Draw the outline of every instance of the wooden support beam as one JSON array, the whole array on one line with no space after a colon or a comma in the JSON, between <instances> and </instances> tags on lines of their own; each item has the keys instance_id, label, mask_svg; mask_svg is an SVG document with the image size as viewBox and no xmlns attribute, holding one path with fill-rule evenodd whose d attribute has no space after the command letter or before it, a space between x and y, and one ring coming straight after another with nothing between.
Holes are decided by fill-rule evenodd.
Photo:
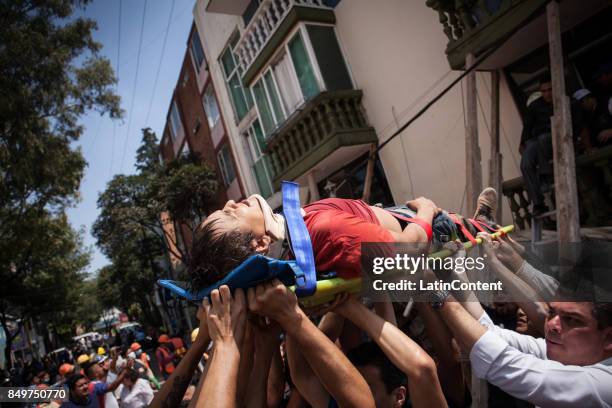
<instances>
[{"instance_id":1,"label":"wooden support beam","mask_svg":"<svg viewBox=\"0 0 612 408\"><path fill-rule=\"evenodd\" d=\"M466 122L467 126L466 131L466 142L465 146L466 164L466 183L467 191L466 195L467 209L467 215L471 217L475 211L477 198L482 189L482 178L481 155L478 138L477 95L476 82L476 72L475 70L466 75ZM471 53L466 56L466 70L474 64L475 58Z\"/></svg>"},{"instance_id":2,"label":"wooden support beam","mask_svg":"<svg viewBox=\"0 0 612 408\"><path fill-rule=\"evenodd\" d=\"M569 99L566 94L564 72L564 66L561 36L559 5L558 1L551 1L547 6L547 14L549 49L554 112L551 124L553 147L557 227L559 244L580 242L579 208L577 192L575 163L570 106Z\"/></svg>"},{"instance_id":3,"label":"wooden support beam","mask_svg":"<svg viewBox=\"0 0 612 408\"><path fill-rule=\"evenodd\" d=\"M362 199L364 202L369 203L374 170L374 166L376 159L376 144L372 143L370 147L369 158L367 164L363 190Z\"/></svg>"},{"instance_id":4,"label":"wooden support beam","mask_svg":"<svg viewBox=\"0 0 612 408\"><path fill-rule=\"evenodd\" d=\"M502 215L502 196L501 192L502 184L502 155L500 151L500 89L500 72L496 70L491 72L491 83L492 87L491 104L491 141L489 165L488 185L496 189L498 193L496 220L501 223Z\"/></svg>"}]
</instances>

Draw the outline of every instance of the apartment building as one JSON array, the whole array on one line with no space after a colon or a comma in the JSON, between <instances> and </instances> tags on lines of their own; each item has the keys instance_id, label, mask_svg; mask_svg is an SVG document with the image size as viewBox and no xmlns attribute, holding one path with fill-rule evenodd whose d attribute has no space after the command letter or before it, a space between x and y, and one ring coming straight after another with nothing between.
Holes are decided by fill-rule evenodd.
<instances>
[{"instance_id":1,"label":"apartment building","mask_svg":"<svg viewBox=\"0 0 612 408\"><path fill-rule=\"evenodd\" d=\"M435 1L369 0L198 0L193 14L209 64L210 75L216 89L221 112L226 119L228 141L235 151L238 172L242 174L246 196L259 191L274 207L280 205L278 190L281 180L296 180L307 189L305 199L332 196L361 198L369 146L384 143L434 98L436 102L378 152L370 202L401 203L415 196L428 196L441 207L469 214L479 187L489 184L502 185L507 198L501 202L503 223L522 222L522 228L529 227L529 201L521 179L519 145L527 99L536 90L538 80L549 68L544 1L516 1L502 0L479 3L458 1L453 5ZM594 54L608 43L602 18L609 14L609 6L602 0L561 1L564 38L571 44L568 94L589 83L585 68L595 66ZM499 47L469 75L435 99L465 71L468 53L477 58L495 46Z\"/></svg>"}]
</instances>

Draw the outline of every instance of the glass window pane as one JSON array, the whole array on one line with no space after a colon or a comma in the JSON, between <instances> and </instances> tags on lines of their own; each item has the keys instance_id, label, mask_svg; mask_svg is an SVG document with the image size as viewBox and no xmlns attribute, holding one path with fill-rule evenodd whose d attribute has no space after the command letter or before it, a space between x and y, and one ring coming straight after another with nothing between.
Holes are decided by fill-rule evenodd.
<instances>
[{"instance_id":1,"label":"glass window pane","mask_svg":"<svg viewBox=\"0 0 612 408\"><path fill-rule=\"evenodd\" d=\"M175 138L178 137L178 136L181 126L180 116L176 102L173 102L172 105L170 119L173 137Z\"/></svg>"},{"instance_id":2,"label":"glass window pane","mask_svg":"<svg viewBox=\"0 0 612 408\"><path fill-rule=\"evenodd\" d=\"M299 82L304 98L305 99L309 99L316 95L319 91L314 72L308 57L301 35L298 33L293 40L289 43L289 48Z\"/></svg>"},{"instance_id":3,"label":"glass window pane","mask_svg":"<svg viewBox=\"0 0 612 408\"><path fill-rule=\"evenodd\" d=\"M244 94L241 83L237 75L234 75L230 80L228 84L230 89L230 92L238 120L242 119L246 114L248 110L247 104L244 97Z\"/></svg>"},{"instance_id":4,"label":"glass window pane","mask_svg":"<svg viewBox=\"0 0 612 408\"><path fill-rule=\"evenodd\" d=\"M231 75L233 71L235 66L233 57L231 49L228 47L221 57L221 61L224 71L226 79L227 78Z\"/></svg>"},{"instance_id":5,"label":"glass window pane","mask_svg":"<svg viewBox=\"0 0 612 408\"><path fill-rule=\"evenodd\" d=\"M258 153L260 156L265 149L265 136L260 124L260 123L257 119L253 124L252 126L255 137L257 141L257 145L259 150Z\"/></svg>"},{"instance_id":6,"label":"glass window pane","mask_svg":"<svg viewBox=\"0 0 612 408\"><path fill-rule=\"evenodd\" d=\"M204 53L197 29L192 36L191 47L192 54L195 60L196 66L199 72L201 66L204 61Z\"/></svg>"},{"instance_id":7,"label":"glass window pane","mask_svg":"<svg viewBox=\"0 0 612 408\"><path fill-rule=\"evenodd\" d=\"M261 194L264 198L269 196L272 194L272 190L265 166L264 158L259 159L252 167L255 174L256 178Z\"/></svg>"},{"instance_id":8,"label":"glass window pane","mask_svg":"<svg viewBox=\"0 0 612 408\"><path fill-rule=\"evenodd\" d=\"M213 90L212 85L208 85L204 93L203 98L203 103L205 112L207 116L208 124L211 129L218 123L220 118L220 114L218 106Z\"/></svg>"},{"instance_id":9,"label":"glass window pane","mask_svg":"<svg viewBox=\"0 0 612 408\"><path fill-rule=\"evenodd\" d=\"M265 133L269 133L274 127L274 123L272 117L270 109L263 85L263 81L260 79L253 87L253 92L257 106L259 111L260 119L264 129Z\"/></svg>"},{"instance_id":10,"label":"glass window pane","mask_svg":"<svg viewBox=\"0 0 612 408\"><path fill-rule=\"evenodd\" d=\"M223 148L223 152L226 169L227 174L228 178L228 184L232 182L235 178L235 172L233 164L233 161L231 157L231 153L229 148L227 145Z\"/></svg>"},{"instance_id":11,"label":"glass window pane","mask_svg":"<svg viewBox=\"0 0 612 408\"><path fill-rule=\"evenodd\" d=\"M272 76L271 72L269 71L265 74L264 78L272 106L273 111L276 118L276 125L284 120L284 115L276 89Z\"/></svg>"}]
</instances>

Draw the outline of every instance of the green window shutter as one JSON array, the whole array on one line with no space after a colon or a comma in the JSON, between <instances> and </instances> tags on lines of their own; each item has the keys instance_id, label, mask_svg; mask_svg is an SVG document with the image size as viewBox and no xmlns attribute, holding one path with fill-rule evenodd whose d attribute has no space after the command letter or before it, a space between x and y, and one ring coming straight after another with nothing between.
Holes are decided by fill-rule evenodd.
<instances>
[{"instance_id":1,"label":"green window shutter","mask_svg":"<svg viewBox=\"0 0 612 408\"><path fill-rule=\"evenodd\" d=\"M301 35L298 33L291 41L289 44L289 48L300 86L305 100L307 100L313 97L319 93L319 89L316 80L313 69L308 57Z\"/></svg>"}]
</instances>

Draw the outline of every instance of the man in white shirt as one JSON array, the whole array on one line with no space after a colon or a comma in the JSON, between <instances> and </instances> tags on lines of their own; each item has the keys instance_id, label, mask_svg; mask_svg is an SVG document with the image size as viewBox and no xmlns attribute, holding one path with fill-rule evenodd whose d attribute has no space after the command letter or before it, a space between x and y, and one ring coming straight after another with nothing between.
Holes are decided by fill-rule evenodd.
<instances>
[{"instance_id":1,"label":"man in white shirt","mask_svg":"<svg viewBox=\"0 0 612 408\"><path fill-rule=\"evenodd\" d=\"M456 302L448 292L436 292L432 305L439 313L463 349L469 352L473 371L478 377L486 380L515 397L543 407L612 407L612 303L570 302L551 302L545 324L545 339L538 339L495 326L477 301L464 304Z\"/></svg>"},{"instance_id":2,"label":"man in white shirt","mask_svg":"<svg viewBox=\"0 0 612 408\"><path fill-rule=\"evenodd\" d=\"M133 369L130 369L125 376L123 383L124 386L120 395L120 408L143 408L148 406L154 398L154 393L148 381L141 378L137 370Z\"/></svg>"}]
</instances>

